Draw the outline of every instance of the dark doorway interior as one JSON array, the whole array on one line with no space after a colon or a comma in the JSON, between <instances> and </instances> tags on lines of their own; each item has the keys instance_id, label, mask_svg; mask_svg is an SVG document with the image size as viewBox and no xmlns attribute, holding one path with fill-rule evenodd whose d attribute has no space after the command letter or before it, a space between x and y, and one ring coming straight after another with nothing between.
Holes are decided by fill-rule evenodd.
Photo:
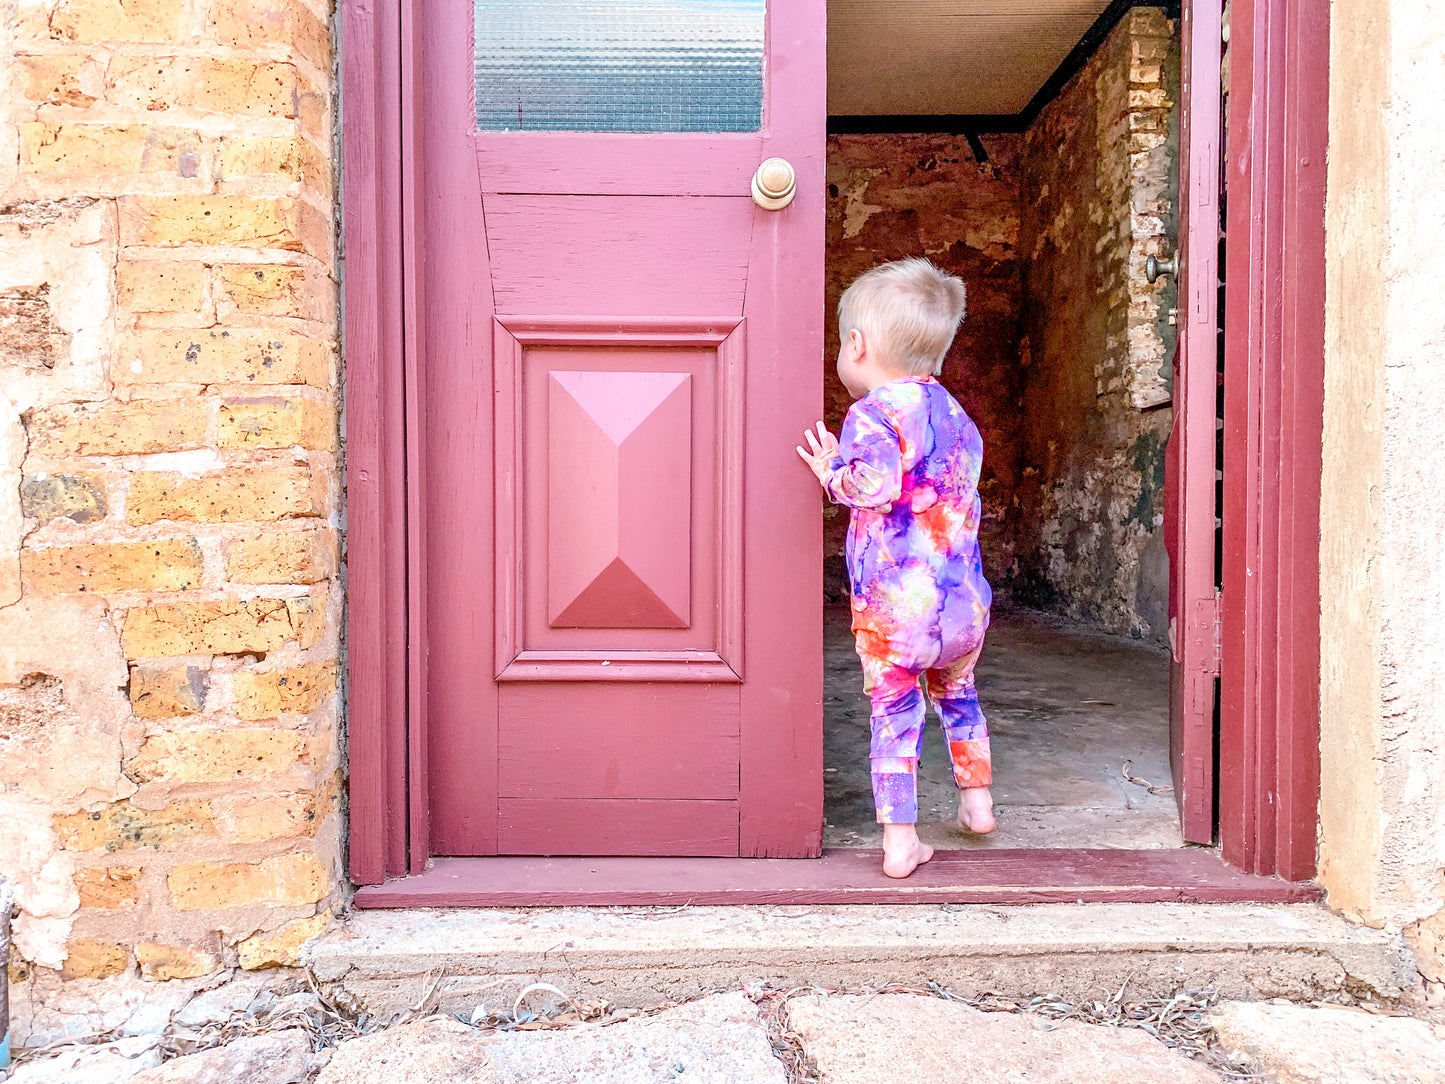
<instances>
[{"instance_id":1,"label":"dark doorway interior","mask_svg":"<svg viewBox=\"0 0 1445 1084\"><path fill-rule=\"evenodd\" d=\"M979 671L980 697L994 740L999 831L983 840L950 827L957 800L935 723L920 774L920 831L935 847L1169 847L1182 845L1169 772L1168 560L1164 548L1164 459L1170 431L1175 289L1171 276L1148 281L1146 260L1173 254L1178 173L1178 25L1163 8L1137 7L1124 14L1058 94L1016 131L911 134L892 131L834 133L829 140L827 421L836 428L850 401L832 371L836 297L854 276L879 262L920 253L966 280L969 312L940 377L978 424L985 440L982 544L986 571L999 600ZM827 507L826 846L878 846L867 776L867 706L848 630L841 562L847 510Z\"/></svg>"}]
</instances>

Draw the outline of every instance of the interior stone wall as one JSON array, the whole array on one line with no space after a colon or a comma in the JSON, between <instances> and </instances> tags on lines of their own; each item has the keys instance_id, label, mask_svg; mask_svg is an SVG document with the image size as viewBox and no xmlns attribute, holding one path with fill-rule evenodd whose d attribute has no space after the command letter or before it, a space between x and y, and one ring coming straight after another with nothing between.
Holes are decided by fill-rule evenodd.
<instances>
[{"instance_id":1,"label":"interior stone wall","mask_svg":"<svg viewBox=\"0 0 1445 1084\"><path fill-rule=\"evenodd\" d=\"M341 504L330 13L325 0L15 0L0 24L0 260L0 869L16 888L18 908L9 967L16 1042L34 1045L62 1030L114 1027L147 998L170 997L224 969L294 964L300 942L323 927L346 885L341 867L338 530Z\"/></svg>"},{"instance_id":2,"label":"interior stone wall","mask_svg":"<svg viewBox=\"0 0 1445 1084\"><path fill-rule=\"evenodd\" d=\"M1144 258L1172 253L1177 160L1178 47L1175 26L1156 8L1137 8L1122 20L1101 48L1025 133L984 135L988 161L979 165L962 138L938 135L845 135L828 140L826 421L836 428L850 401L834 373L837 297L853 276L880 262L920 253L966 280L969 309L941 379L978 424L985 442L981 542L987 574L997 590L1029 604L1062 612L1110 630L1163 641L1167 631L1168 568L1162 533L1164 452L1171 424L1169 366L1173 345L1173 280L1145 281ZM842 553L847 512L826 505L828 556ZM842 592L841 569L830 565L829 590Z\"/></svg>"},{"instance_id":3,"label":"interior stone wall","mask_svg":"<svg viewBox=\"0 0 1445 1084\"><path fill-rule=\"evenodd\" d=\"M980 538L989 577L1013 563L1016 546L1011 504L1018 486L1019 390L1018 346L1022 296L1018 256L1017 135L986 136L988 162L976 163L963 137L939 135L838 135L828 139L827 251L825 289L825 421L836 432L851 401L836 374L834 363L839 345L836 311L838 297L855 276L879 263L922 254L944 269L965 279L968 311L940 378L978 424L986 447L980 489L984 507ZM825 554L834 559L843 553L848 511L825 502ZM829 593L846 592L841 563L831 561Z\"/></svg>"},{"instance_id":4,"label":"interior stone wall","mask_svg":"<svg viewBox=\"0 0 1445 1084\"><path fill-rule=\"evenodd\" d=\"M1169 315L1176 295L1172 278L1146 282L1145 257L1172 253L1175 227L1173 195L1177 185L1177 36L1160 8L1135 8L1027 131L1020 159L1020 258L1023 270L1020 483L1015 510L1021 544L1007 582L1016 598L1118 632L1162 641L1167 633L1168 563L1163 540L1164 456L1171 426L1169 367L1175 338Z\"/></svg>"}]
</instances>

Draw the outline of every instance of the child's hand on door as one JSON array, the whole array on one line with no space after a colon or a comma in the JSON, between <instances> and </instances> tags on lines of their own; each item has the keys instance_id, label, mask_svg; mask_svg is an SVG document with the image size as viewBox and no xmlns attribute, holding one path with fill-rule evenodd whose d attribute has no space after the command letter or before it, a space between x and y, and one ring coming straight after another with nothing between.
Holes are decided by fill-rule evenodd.
<instances>
[{"instance_id":1,"label":"child's hand on door","mask_svg":"<svg viewBox=\"0 0 1445 1084\"><path fill-rule=\"evenodd\" d=\"M826 429L821 419L816 426L816 434L812 428L804 431L809 450L805 450L803 446L797 446L796 451L813 472L820 482L824 482L830 470L830 463L838 456L839 444L837 438Z\"/></svg>"}]
</instances>

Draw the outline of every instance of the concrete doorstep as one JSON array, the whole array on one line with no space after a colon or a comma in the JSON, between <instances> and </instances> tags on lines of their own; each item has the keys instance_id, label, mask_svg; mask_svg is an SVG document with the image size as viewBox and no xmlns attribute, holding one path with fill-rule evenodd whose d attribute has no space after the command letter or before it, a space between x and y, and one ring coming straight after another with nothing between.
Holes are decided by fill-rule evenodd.
<instances>
[{"instance_id":1,"label":"concrete doorstep","mask_svg":"<svg viewBox=\"0 0 1445 1084\"><path fill-rule=\"evenodd\" d=\"M930 982L959 993L1022 996L1049 993L1073 1000L1108 998L1123 986L1134 997L1168 996L1180 990L1215 990L1220 997L1314 999L1334 991L1365 991L1390 1000L1416 987L1414 960L1398 936L1350 924L1316 905L1177 904L1115 904L622 908L356 911L308 946L306 961L316 976L344 1005L375 1019L387 1019L413 1006L430 990L440 1010L467 1018L476 1004L478 982L487 982L487 999L505 1000L533 982L549 983L580 1002L602 999L619 1009L640 1009L748 984L778 990L812 986L871 990L890 983L926 988Z\"/></svg>"}]
</instances>

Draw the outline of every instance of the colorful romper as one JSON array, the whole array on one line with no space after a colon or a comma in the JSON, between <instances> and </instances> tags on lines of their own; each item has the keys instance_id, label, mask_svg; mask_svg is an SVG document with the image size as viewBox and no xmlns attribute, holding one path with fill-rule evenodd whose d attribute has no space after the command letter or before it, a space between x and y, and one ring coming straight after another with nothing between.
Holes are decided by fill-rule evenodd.
<instances>
[{"instance_id":1,"label":"colorful romper","mask_svg":"<svg viewBox=\"0 0 1445 1084\"><path fill-rule=\"evenodd\" d=\"M846 552L852 591L852 625L871 703L871 773L878 822L917 822L917 766L923 744L925 704L918 686L920 675L941 718L950 751L955 782L961 788L987 786L991 780L989 738L974 686L974 670L989 619L991 590L983 575L977 539L981 506L977 491L983 445L977 428L945 388L930 377L908 377L886 383L852 405L842 427L839 451L823 484L831 499L852 509Z\"/></svg>"}]
</instances>

